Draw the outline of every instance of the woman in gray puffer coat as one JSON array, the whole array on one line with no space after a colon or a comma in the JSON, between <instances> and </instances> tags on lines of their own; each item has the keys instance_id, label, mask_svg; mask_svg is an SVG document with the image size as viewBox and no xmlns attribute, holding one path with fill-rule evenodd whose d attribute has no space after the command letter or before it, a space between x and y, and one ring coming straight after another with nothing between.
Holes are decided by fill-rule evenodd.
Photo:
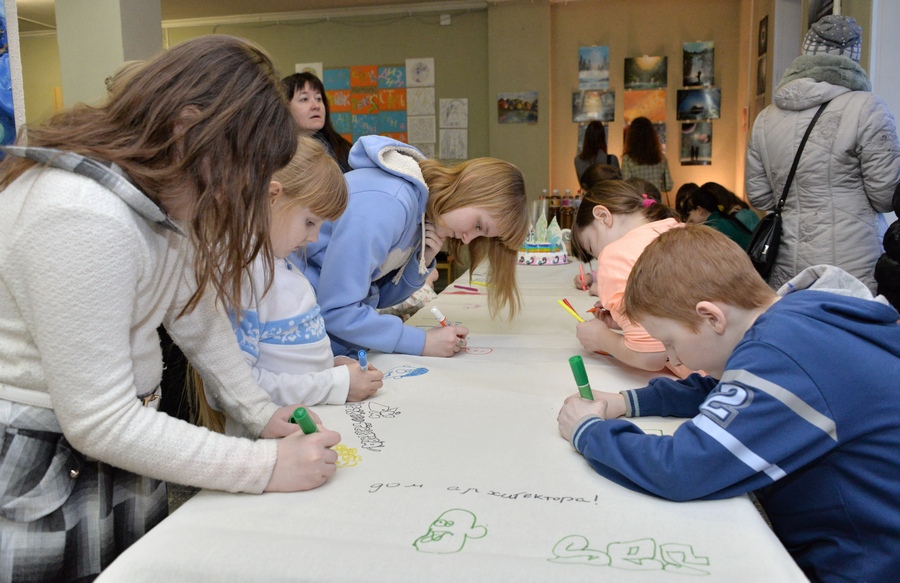
<instances>
[{"instance_id":1,"label":"woman in gray puffer coat","mask_svg":"<svg viewBox=\"0 0 900 583\"><path fill-rule=\"evenodd\" d=\"M799 144L815 112L822 103L830 102L815 125L803 152L784 207L781 246L769 282L775 290L807 267L820 264L835 265L854 275L875 291L874 267L882 251L879 231L880 213L891 211L892 192L900 180L900 147L893 117L882 99L873 94L865 72L858 64L860 30L852 17L826 16L811 28L804 41L804 53L792 62L775 91L774 103L761 112L755 121L747 154L746 191L752 205L759 210L773 210L780 196Z\"/></svg>"}]
</instances>

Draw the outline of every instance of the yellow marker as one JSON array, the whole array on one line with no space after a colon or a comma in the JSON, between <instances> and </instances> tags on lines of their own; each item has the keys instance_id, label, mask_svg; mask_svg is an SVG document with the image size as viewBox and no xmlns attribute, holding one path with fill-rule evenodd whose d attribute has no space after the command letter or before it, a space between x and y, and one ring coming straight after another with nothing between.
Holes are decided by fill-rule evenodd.
<instances>
[{"instance_id":1,"label":"yellow marker","mask_svg":"<svg viewBox=\"0 0 900 583\"><path fill-rule=\"evenodd\" d=\"M559 305L562 307L577 320L580 322L586 321L578 314L573 310L567 306L563 300L558 300Z\"/></svg>"},{"instance_id":2,"label":"yellow marker","mask_svg":"<svg viewBox=\"0 0 900 583\"><path fill-rule=\"evenodd\" d=\"M475 285L486 287L489 285L488 283L475 280L472 280L471 283Z\"/></svg>"}]
</instances>

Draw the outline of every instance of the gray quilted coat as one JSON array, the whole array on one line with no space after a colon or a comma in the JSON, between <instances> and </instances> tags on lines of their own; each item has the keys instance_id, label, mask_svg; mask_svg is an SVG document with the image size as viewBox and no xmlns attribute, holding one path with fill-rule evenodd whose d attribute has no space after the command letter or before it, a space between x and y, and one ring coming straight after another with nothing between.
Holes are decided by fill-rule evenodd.
<instances>
[{"instance_id":1,"label":"gray quilted coat","mask_svg":"<svg viewBox=\"0 0 900 583\"><path fill-rule=\"evenodd\" d=\"M755 121L747 153L746 190L750 203L759 210L773 210L780 196L799 144L816 110L821 103L831 101L817 122L805 147L784 207L782 243L769 283L776 289L809 266L827 264L841 267L875 290L874 266L882 252L878 231L879 213L890 212L892 192L900 180L900 146L893 117L882 99L872 93L864 69L848 58L830 55L804 56L793 61L775 92L774 103L762 111Z\"/></svg>"}]
</instances>

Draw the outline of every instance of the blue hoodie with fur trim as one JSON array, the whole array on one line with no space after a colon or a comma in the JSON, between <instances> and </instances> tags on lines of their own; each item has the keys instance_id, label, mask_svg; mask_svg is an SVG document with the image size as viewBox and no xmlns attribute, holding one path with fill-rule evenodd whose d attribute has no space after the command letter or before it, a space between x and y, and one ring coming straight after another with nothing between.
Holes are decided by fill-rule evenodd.
<instances>
[{"instance_id":1,"label":"blue hoodie with fur trim","mask_svg":"<svg viewBox=\"0 0 900 583\"><path fill-rule=\"evenodd\" d=\"M350 150L349 162L353 170L345 174L349 190L349 202L345 213L335 221L323 224L317 242L307 246L305 263L302 256L297 263L304 266L304 273L315 289L335 355L355 355L359 348L374 349L387 353L421 354L425 343L425 330L405 325L397 316L379 314L375 309L391 306L404 300L424 285L426 275L435 265L425 266L422 260L424 215L428 198L428 190L418 164L424 157L419 151L401 142L381 136L366 136L359 139Z\"/></svg>"}]
</instances>

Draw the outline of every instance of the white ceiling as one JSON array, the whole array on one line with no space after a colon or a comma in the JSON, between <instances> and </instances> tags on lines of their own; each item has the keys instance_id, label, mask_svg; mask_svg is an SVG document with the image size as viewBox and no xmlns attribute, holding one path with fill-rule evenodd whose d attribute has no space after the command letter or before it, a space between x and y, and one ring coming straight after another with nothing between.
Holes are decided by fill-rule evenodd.
<instances>
[{"instance_id":1,"label":"white ceiling","mask_svg":"<svg viewBox=\"0 0 900 583\"><path fill-rule=\"evenodd\" d=\"M401 4L415 4L450 3L442 0L161 0L162 21L255 14L300 12L314 10L325 10L394 5ZM20 33L32 32L53 31L56 23L53 0L16 0Z\"/></svg>"}]
</instances>

